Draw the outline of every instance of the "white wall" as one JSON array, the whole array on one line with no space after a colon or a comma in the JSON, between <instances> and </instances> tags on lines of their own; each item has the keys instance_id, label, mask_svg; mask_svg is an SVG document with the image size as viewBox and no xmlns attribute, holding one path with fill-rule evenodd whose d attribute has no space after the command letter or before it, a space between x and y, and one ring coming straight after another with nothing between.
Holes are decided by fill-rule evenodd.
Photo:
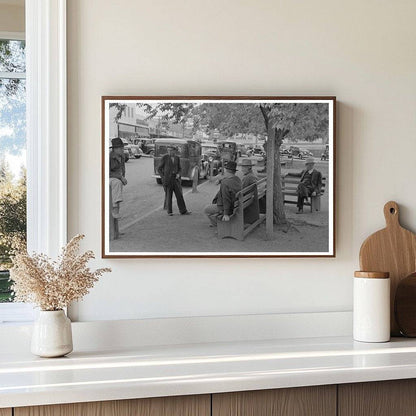
<instances>
[{"instance_id":1,"label":"white wall","mask_svg":"<svg viewBox=\"0 0 416 416\"><path fill-rule=\"evenodd\" d=\"M384 226L382 210L385 202L392 198L401 204L403 224L416 230L416 194L414 190L414 166L416 162L416 47L416 1L354 0L343 2L328 0L210 0L142 1L120 0L68 0L69 196L69 236L81 232L86 234L85 246L100 254L100 142L100 95L336 95L338 99L337 156L337 257L333 259L164 259L98 260L93 265L112 266L113 273L104 277L78 308L78 320L87 320L208 315L350 310L352 299L351 277L358 264L358 253L361 242L367 235Z\"/></svg>"}]
</instances>

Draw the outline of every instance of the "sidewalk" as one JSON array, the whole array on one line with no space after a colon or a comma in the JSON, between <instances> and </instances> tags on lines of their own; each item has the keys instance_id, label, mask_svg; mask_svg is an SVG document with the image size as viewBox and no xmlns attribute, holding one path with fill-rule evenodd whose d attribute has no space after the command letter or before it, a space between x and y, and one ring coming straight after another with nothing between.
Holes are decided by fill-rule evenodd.
<instances>
[{"instance_id":1,"label":"sidewalk","mask_svg":"<svg viewBox=\"0 0 416 416\"><path fill-rule=\"evenodd\" d=\"M181 216L178 212L174 197L174 215L169 217L163 209L154 210L126 229L120 239L110 242L110 251L115 252L154 252L158 253L167 252L221 252L293 252L328 251L328 229L327 194L323 197L322 205L323 211L312 213L305 206L305 214L295 215L296 207L292 205L285 205L287 218L293 225L286 233L275 228L273 241L266 240L265 221L246 237L244 241L239 241L231 238L217 239L215 228L210 228L208 219L204 214L204 207L211 203L219 187L213 183L206 181L198 186L198 193L192 193L192 188L183 187L184 196L188 210L192 211L192 215Z\"/></svg>"}]
</instances>

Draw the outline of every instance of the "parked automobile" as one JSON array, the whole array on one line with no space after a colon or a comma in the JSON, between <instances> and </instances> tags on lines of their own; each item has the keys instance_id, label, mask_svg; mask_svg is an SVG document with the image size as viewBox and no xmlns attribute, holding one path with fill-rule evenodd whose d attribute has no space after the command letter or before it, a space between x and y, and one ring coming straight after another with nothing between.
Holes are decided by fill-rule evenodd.
<instances>
[{"instance_id":1,"label":"parked automobile","mask_svg":"<svg viewBox=\"0 0 416 416\"><path fill-rule=\"evenodd\" d=\"M199 178L205 178L208 174L207 167L202 165L201 156L202 156L201 149L201 144L195 140L187 139L163 138L155 139L154 164L154 173L153 177L156 178L157 183L161 185L162 181L158 172L158 168L162 157L169 152L168 151L167 146L175 146L177 150L177 155L179 156L182 170L182 182L190 184L197 174Z\"/></svg>"},{"instance_id":2,"label":"parked automobile","mask_svg":"<svg viewBox=\"0 0 416 416\"><path fill-rule=\"evenodd\" d=\"M143 155L143 152L140 145L140 140L139 138L135 138L130 140L131 142L131 146L132 152L134 157L138 159L139 158Z\"/></svg>"},{"instance_id":3,"label":"parked automobile","mask_svg":"<svg viewBox=\"0 0 416 416\"><path fill-rule=\"evenodd\" d=\"M143 151L141 150L140 143L140 139L136 138L130 140L130 145L132 156L138 159L143 155Z\"/></svg>"},{"instance_id":4,"label":"parked automobile","mask_svg":"<svg viewBox=\"0 0 416 416\"><path fill-rule=\"evenodd\" d=\"M225 161L236 161L237 159L237 145L235 142L229 141L225 141L218 144L218 147L220 154L221 159Z\"/></svg>"},{"instance_id":5,"label":"parked automobile","mask_svg":"<svg viewBox=\"0 0 416 416\"><path fill-rule=\"evenodd\" d=\"M248 151L249 149L247 145L241 144L237 144L237 157L247 157L248 155Z\"/></svg>"},{"instance_id":6,"label":"parked automobile","mask_svg":"<svg viewBox=\"0 0 416 416\"><path fill-rule=\"evenodd\" d=\"M149 155L153 155L155 151L155 139L153 138L141 138L140 140L141 144L140 145L142 150L144 154Z\"/></svg>"},{"instance_id":7,"label":"parked automobile","mask_svg":"<svg viewBox=\"0 0 416 416\"><path fill-rule=\"evenodd\" d=\"M132 144L131 147L132 152L133 156L137 159L141 158L141 157L143 154L143 152L139 146L137 145Z\"/></svg>"},{"instance_id":8,"label":"parked automobile","mask_svg":"<svg viewBox=\"0 0 416 416\"><path fill-rule=\"evenodd\" d=\"M309 157L313 157L314 156L312 152L307 149L303 148L301 148L300 151L300 155L298 156L301 160L302 159Z\"/></svg>"},{"instance_id":9,"label":"parked automobile","mask_svg":"<svg viewBox=\"0 0 416 416\"><path fill-rule=\"evenodd\" d=\"M127 139L123 138L121 138L124 144L124 152L125 162L128 162L129 159L134 157L131 147L131 145Z\"/></svg>"},{"instance_id":10,"label":"parked automobile","mask_svg":"<svg viewBox=\"0 0 416 416\"><path fill-rule=\"evenodd\" d=\"M329 160L329 145L327 144L324 151L321 155L321 160L325 161Z\"/></svg>"},{"instance_id":11,"label":"parked automobile","mask_svg":"<svg viewBox=\"0 0 416 416\"><path fill-rule=\"evenodd\" d=\"M297 146L290 146L289 151L289 156L293 158L298 157L296 158L302 159L306 159L304 158L309 157L313 156L313 153L308 150L304 148L300 148Z\"/></svg>"},{"instance_id":12,"label":"parked automobile","mask_svg":"<svg viewBox=\"0 0 416 416\"><path fill-rule=\"evenodd\" d=\"M254 146L253 153L254 155L263 156L265 155L264 147L262 146L256 146L255 148Z\"/></svg>"},{"instance_id":13,"label":"parked automobile","mask_svg":"<svg viewBox=\"0 0 416 416\"><path fill-rule=\"evenodd\" d=\"M289 150L290 149L285 146L281 146L280 149L280 154L282 155L286 155L287 157L290 153Z\"/></svg>"},{"instance_id":14,"label":"parked automobile","mask_svg":"<svg viewBox=\"0 0 416 416\"><path fill-rule=\"evenodd\" d=\"M205 167L207 171L207 175L210 174L212 167L212 174L215 176L220 172L222 164L221 160L221 156L217 145L208 143L202 143L201 148L202 158L201 156L202 163Z\"/></svg>"}]
</instances>

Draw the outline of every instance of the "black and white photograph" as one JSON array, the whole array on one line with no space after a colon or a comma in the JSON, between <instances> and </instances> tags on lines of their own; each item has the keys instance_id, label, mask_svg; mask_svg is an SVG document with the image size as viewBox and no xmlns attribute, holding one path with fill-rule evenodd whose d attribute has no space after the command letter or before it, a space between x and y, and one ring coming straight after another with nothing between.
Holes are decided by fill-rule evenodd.
<instances>
[{"instance_id":1,"label":"black and white photograph","mask_svg":"<svg viewBox=\"0 0 416 416\"><path fill-rule=\"evenodd\" d=\"M335 97L130 97L108 96L102 99L102 257L335 257Z\"/></svg>"}]
</instances>

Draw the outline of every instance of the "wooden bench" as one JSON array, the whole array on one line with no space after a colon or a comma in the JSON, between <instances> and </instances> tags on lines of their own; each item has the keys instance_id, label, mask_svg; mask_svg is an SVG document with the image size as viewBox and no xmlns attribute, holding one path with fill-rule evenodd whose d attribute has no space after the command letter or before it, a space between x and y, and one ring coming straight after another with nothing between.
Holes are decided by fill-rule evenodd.
<instances>
[{"instance_id":1,"label":"wooden bench","mask_svg":"<svg viewBox=\"0 0 416 416\"><path fill-rule=\"evenodd\" d=\"M244 240L245 236L247 235L265 220L265 215L260 213L258 200L265 196L266 192L266 177L257 182L257 184L253 184L243 189L236 194L236 199L234 206L233 212L230 216L230 221L219 221L217 225L218 238L232 237L238 240ZM258 218L252 224L246 224L244 218L244 213L245 209L253 204L255 204ZM256 189L256 185L258 198L255 197Z\"/></svg>"},{"instance_id":2,"label":"wooden bench","mask_svg":"<svg viewBox=\"0 0 416 416\"><path fill-rule=\"evenodd\" d=\"M282 190L284 197L284 203L291 204L297 204L297 188L300 181L300 175L288 173L284 176L282 176ZM325 190L326 177L322 177L322 186L319 194L314 196L309 197L310 201L307 199L304 204L311 207L311 212L316 211L320 211L321 207L321 197Z\"/></svg>"}]
</instances>

